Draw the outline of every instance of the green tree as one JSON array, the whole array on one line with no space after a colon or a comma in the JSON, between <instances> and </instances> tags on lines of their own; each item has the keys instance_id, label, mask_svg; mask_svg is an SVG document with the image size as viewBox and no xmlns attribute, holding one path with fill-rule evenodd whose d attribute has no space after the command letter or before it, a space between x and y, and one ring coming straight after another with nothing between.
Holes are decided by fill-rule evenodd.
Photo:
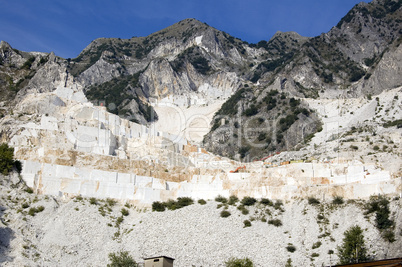
<instances>
[{"instance_id":1,"label":"green tree","mask_svg":"<svg viewBox=\"0 0 402 267\"><path fill-rule=\"evenodd\" d=\"M345 230L344 236L343 243L337 247L338 253L337 253L339 258L340 264L345 264L363 262L368 260L368 258L364 240L363 230L359 226L355 225L357 226L353 226L346 231Z\"/></svg>"},{"instance_id":2,"label":"green tree","mask_svg":"<svg viewBox=\"0 0 402 267\"><path fill-rule=\"evenodd\" d=\"M137 265L134 259L129 255L127 251L120 251L122 252L114 253L109 253L109 261L110 259L111 263L106 265L109 267L136 267Z\"/></svg>"},{"instance_id":3,"label":"green tree","mask_svg":"<svg viewBox=\"0 0 402 267\"><path fill-rule=\"evenodd\" d=\"M230 258L226 263L225 261L225 266L228 267L252 267L254 266L252 261L248 258L242 258L244 259L236 258Z\"/></svg>"},{"instance_id":4,"label":"green tree","mask_svg":"<svg viewBox=\"0 0 402 267\"><path fill-rule=\"evenodd\" d=\"M8 173L15 167L19 173L20 171L21 173L22 166L20 161L15 161L14 158L14 148L8 146L8 144L4 143L0 145L0 173L4 175L8 175Z\"/></svg>"}]
</instances>

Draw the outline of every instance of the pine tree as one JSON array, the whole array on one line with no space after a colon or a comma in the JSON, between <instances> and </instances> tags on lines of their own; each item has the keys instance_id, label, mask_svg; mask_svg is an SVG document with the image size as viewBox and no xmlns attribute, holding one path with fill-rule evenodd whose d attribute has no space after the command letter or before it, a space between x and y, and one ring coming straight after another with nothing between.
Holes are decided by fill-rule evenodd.
<instances>
[{"instance_id":1,"label":"pine tree","mask_svg":"<svg viewBox=\"0 0 402 267\"><path fill-rule=\"evenodd\" d=\"M8 146L8 144L4 143L0 145L0 173L4 175L8 175L8 173L12 170L15 163L13 154L14 152L14 148Z\"/></svg>"},{"instance_id":2,"label":"pine tree","mask_svg":"<svg viewBox=\"0 0 402 267\"><path fill-rule=\"evenodd\" d=\"M368 260L368 258L364 240L363 230L359 226L355 225L357 226L353 226L346 231L345 231L342 245L337 247L340 264L345 264L363 262Z\"/></svg>"}]
</instances>

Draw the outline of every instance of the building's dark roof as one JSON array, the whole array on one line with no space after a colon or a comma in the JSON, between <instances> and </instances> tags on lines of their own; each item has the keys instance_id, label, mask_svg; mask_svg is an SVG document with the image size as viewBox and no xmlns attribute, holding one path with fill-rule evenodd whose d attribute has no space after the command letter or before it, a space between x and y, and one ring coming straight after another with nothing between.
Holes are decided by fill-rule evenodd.
<instances>
[{"instance_id":1,"label":"building's dark roof","mask_svg":"<svg viewBox=\"0 0 402 267\"><path fill-rule=\"evenodd\" d=\"M152 257L144 258L144 260L154 259L159 258L165 258L173 260L174 260L176 259L166 256L155 256L157 257Z\"/></svg>"},{"instance_id":2,"label":"building's dark roof","mask_svg":"<svg viewBox=\"0 0 402 267\"><path fill-rule=\"evenodd\" d=\"M389 259L374 261L361 263L357 263L344 265L337 265L333 267L337 267L381 267L402 267L402 258L392 258L394 259Z\"/></svg>"}]
</instances>

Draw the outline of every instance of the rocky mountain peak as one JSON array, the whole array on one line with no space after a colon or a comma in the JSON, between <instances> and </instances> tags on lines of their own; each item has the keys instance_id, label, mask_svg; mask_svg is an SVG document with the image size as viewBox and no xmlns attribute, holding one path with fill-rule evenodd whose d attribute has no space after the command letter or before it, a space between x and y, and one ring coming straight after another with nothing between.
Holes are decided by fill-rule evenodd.
<instances>
[{"instance_id":1,"label":"rocky mountain peak","mask_svg":"<svg viewBox=\"0 0 402 267\"><path fill-rule=\"evenodd\" d=\"M3 49L11 48L11 46L7 42L2 40L0 43L0 49L4 50Z\"/></svg>"}]
</instances>

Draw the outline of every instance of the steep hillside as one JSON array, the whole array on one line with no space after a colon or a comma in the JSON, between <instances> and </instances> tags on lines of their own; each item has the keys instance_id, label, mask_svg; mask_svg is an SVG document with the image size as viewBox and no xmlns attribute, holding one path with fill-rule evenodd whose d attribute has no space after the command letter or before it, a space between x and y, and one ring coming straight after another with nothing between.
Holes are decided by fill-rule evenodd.
<instances>
[{"instance_id":1,"label":"steep hillside","mask_svg":"<svg viewBox=\"0 0 402 267\"><path fill-rule=\"evenodd\" d=\"M376 259L399 257L401 255L402 229L401 199L373 198L367 201L346 201L341 198L330 199L321 202L314 198L304 199L300 198L291 202L258 198L257 203L242 205L238 199L232 197L230 201L222 197L216 199L227 203L207 199L204 205L197 203L180 209L157 212L108 199L102 199L78 197L67 200L58 197L38 196L25 191L23 185L15 186L16 177L0 177L0 253L2 266L19 266L28 265L55 266L83 265L104 266L109 262L108 253L126 251L138 262L143 262L143 258L164 255L175 258L174 266L180 267L195 266L220 266L231 257L242 258L247 256L257 266L284 266L290 259L293 266L323 266L334 265L339 261L337 247L341 245L346 230L355 225L362 227L367 256ZM393 224L392 228L381 229L389 223ZM379 225L378 213L382 219Z\"/></svg>"},{"instance_id":2,"label":"steep hillside","mask_svg":"<svg viewBox=\"0 0 402 267\"><path fill-rule=\"evenodd\" d=\"M402 85L401 73L402 69L401 61L402 57L401 43L402 26L400 18L402 14L402 1L374 1L370 3L359 3L329 32L313 38L303 38L294 33L278 33L268 42L262 41L252 47L265 50L260 59L264 59L258 65L253 67L253 74L247 78L258 84L247 84L227 101L213 119L211 131L203 141L208 150L233 158L247 160L261 158L276 151L300 149L318 132L322 130L320 119L315 112L309 107L307 99L370 97L386 90Z\"/></svg>"}]
</instances>

